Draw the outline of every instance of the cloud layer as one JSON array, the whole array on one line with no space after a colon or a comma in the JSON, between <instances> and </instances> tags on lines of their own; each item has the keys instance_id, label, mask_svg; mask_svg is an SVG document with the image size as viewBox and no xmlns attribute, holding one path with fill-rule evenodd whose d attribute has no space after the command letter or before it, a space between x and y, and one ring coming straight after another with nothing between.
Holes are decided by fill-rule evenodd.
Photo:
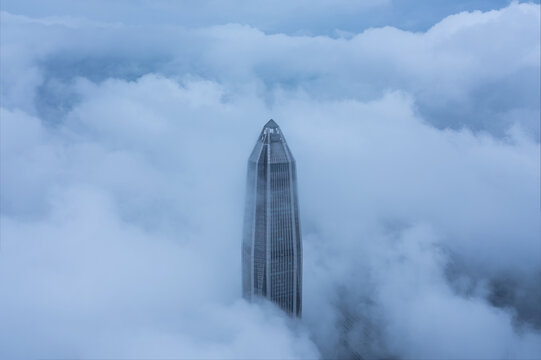
<instances>
[{"instance_id":1,"label":"cloud layer","mask_svg":"<svg viewBox=\"0 0 541 360\"><path fill-rule=\"evenodd\" d=\"M2 12L1 101L0 358L68 357L80 358L304 358L361 356L365 358L535 358L541 351L541 295L539 95L539 5L513 3L499 10L466 12L448 16L423 33L383 27L329 37L260 31L255 24L113 24L96 18L38 17ZM246 160L262 124L272 116L281 126L297 160L304 249L304 316L300 322L289 319L265 302L249 304L240 298L240 245Z\"/></svg>"}]
</instances>

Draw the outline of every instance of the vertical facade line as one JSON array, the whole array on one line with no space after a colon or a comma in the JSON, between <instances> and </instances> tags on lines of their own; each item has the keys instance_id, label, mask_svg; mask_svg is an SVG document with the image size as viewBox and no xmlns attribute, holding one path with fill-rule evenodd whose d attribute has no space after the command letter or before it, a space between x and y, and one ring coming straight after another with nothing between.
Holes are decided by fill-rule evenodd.
<instances>
[{"instance_id":1,"label":"vertical facade line","mask_svg":"<svg viewBox=\"0 0 541 360\"><path fill-rule=\"evenodd\" d=\"M249 274L252 279L256 277L261 280L248 282L243 281L243 287L250 286L250 289L243 288L243 294L249 298L259 295L263 295L290 315L300 317L302 308L302 250L298 214L298 204L295 161L280 129L274 121L270 120L264 127L249 160L248 188L255 199L250 199L245 208L245 219L251 219L251 232L246 229L244 242L251 245L250 253L242 256L250 256L249 261L243 260L244 279Z\"/></svg>"}]
</instances>

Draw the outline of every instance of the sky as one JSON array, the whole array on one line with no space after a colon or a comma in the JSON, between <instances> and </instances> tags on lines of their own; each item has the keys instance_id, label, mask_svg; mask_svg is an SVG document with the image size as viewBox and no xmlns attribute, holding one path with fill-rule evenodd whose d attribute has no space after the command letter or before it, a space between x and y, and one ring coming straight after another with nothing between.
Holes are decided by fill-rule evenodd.
<instances>
[{"instance_id":1,"label":"sky","mask_svg":"<svg viewBox=\"0 0 541 360\"><path fill-rule=\"evenodd\" d=\"M541 353L540 38L540 1L329 1L128 1L2 0L0 28L0 358L160 359L347 358L355 354L365 359L537 359ZM247 159L262 127L271 117L279 124L296 159L303 248L303 319L291 319L267 301L246 302L241 296L241 244Z\"/></svg>"}]
</instances>

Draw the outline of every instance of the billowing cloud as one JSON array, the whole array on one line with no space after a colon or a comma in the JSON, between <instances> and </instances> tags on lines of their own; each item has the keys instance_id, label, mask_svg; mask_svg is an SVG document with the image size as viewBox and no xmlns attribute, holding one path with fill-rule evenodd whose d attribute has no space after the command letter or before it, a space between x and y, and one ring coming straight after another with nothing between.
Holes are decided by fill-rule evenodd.
<instances>
[{"instance_id":1,"label":"billowing cloud","mask_svg":"<svg viewBox=\"0 0 541 360\"><path fill-rule=\"evenodd\" d=\"M541 290L539 118L539 5L514 3L500 10L456 14L445 18L425 32L412 32L386 27L335 37L266 33L253 26L235 24L200 26L110 24L101 19L43 18L2 13L1 148L0 357L155 358L292 358L347 357L356 354L364 358L535 358L541 351ZM272 117L280 123L297 160L304 249L304 315L301 321L290 320L267 302L249 304L240 298L240 248L246 159L263 122Z\"/></svg>"},{"instance_id":2,"label":"billowing cloud","mask_svg":"<svg viewBox=\"0 0 541 360\"><path fill-rule=\"evenodd\" d=\"M468 128L504 136L506 129L514 125L520 126L535 139L539 140L539 35L539 6L531 4L513 4L499 11L463 13L447 17L424 33L414 33L389 27L366 30L359 34L337 39L323 36L290 36L282 34L266 34L253 27L231 24L196 29L174 26L155 26L150 29L138 26L73 23L63 19L44 21L3 13L4 30L1 38L6 50L3 58L4 78L2 82L4 105L38 110L42 116L55 122L78 99L67 87L74 78L83 76L97 82L112 77L133 80L149 72L158 73L171 77L195 76L219 82L233 91L241 86L252 86L272 105L274 89L303 90L316 99L352 98L365 101L381 97L387 90L401 90L413 94L417 108L424 119L441 128ZM17 36L25 37L22 43Z\"/></svg>"}]
</instances>

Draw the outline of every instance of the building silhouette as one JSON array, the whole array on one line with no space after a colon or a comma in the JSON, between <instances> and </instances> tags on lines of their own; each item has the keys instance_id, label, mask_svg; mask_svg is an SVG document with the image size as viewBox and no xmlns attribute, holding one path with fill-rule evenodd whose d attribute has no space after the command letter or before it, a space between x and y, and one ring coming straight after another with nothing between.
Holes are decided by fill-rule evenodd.
<instances>
[{"instance_id":1,"label":"building silhouette","mask_svg":"<svg viewBox=\"0 0 541 360\"><path fill-rule=\"evenodd\" d=\"M271 119L264 127L248 161L247 187L242 254L242 262L243 296L250 300L256 296L265 297L278 305L288 314L300 317L302 312L302 246L299 219L296 170L295 161L288 147L282 132L277 124Z\"/></svg>"}]
</instances>

